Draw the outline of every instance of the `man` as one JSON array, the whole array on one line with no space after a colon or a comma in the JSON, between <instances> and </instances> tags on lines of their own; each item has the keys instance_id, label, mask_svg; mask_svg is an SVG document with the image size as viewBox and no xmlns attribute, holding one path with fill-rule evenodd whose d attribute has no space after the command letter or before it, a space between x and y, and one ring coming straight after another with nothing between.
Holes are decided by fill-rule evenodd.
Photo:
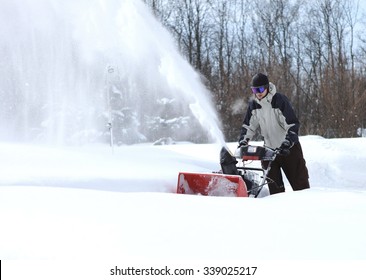
<instances>
[{"instance_id":1,"label":"man","mask_svg":"<svg viewBox=\"0 0 366 280\"><path fill-rule=\"evenodd\" d=\"M274 149L279 148L283 152L272 162L268 177L274 181L268 183L270 195L285 191L281 170L283 170L293 190L301 190L309 188L308 172L302 151L298 136L299 126L299 122L287 97L280 93L276 92L276 88L274 84L270 83L267 76L259 72L252 78L251 89L255 97L249 104L242 126L239 141L239 147L243 145L248 145L248 143L254 136L259 128L260 133L264 138L264 145ZM262 162L262 168L268 167L268 162Z\"/></svg>"}]
</instances>

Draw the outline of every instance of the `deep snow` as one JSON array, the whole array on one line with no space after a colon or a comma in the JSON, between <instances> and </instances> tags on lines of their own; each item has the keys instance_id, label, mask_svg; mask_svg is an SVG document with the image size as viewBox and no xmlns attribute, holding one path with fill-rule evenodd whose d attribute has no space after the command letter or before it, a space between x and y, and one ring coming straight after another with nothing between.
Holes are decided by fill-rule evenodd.
<instances>
[{"instance_id":1,"label":"deep snow","mask_svg":"<svg viewBox=\"0 0 366 280\"><path fill-rule=\"evenodd\" d=\"M242 260L270 260L274 267L265 271L270 277L260 279L284 279L285 270L292 269L297 278L340 279L365 279L363 270L356 271L344 261L361 260L361 268L366 259L366 189L365 184L366 138L344 139L326 139L316 136L305 136L301 139L310 174L311 190L292 192L287 185L288 192L258 199L223 197L210 197L175 194L178 171L207 172L219 170L218 157L220 145L212 144L198 145L187 143L166 146L140 145L115 147L113 153L110 147L103 145L64 147L0 142L0 259L17 261L3 264L1 275L5 280L32 279L103 279L109 274L107 269L96 277L93 269L100 260L112 260L107 264L153 265L156 260L164 260L158 265L179 264L187 260L189 264L222 265L256 265ZM221 133L217 128L215 113L207 103L206 91L199 82L198 76L178 55L172 40L137 1L9 1L0 2L4 7L2 21L4 44L6 73L16 79L5 79L5 86L10 80L34 97L24 102L36 101L33 107L38 108L43 96L56 100L56 108L61 104L67 109L75 105L75 89L78 96L87 93L80 99L82 107L89 110L90 92L99 93L105 84L104 70L107 62L126 70L131 84L141 84L141 72L150 74L145 75L148 88L171 86L183 100L195 99L190 108L198 119L219 139ZM14 112L9 119L3 118L2 139L20 139L11 135L22 130L13 123ZM74 80L75 63L82 73L91 71L92 78L76 80L77 87L64 81ZM314 262L299 267L296 261L320 261L324 274L314 273ZM120 28L119 13L129 21L131 29ZM71 263L78 273L64 276ZM288 268L277 264L281 260L293 261ZM42 56L44 68L38 69L33 67L38 61ZM99 86L90 91L89 79ZM3 89L6 99L14 88ZM50 129L59 132L64 128L51 125ZM80 56L70 57L71 50L77 52ZM50 106L51 117L58 117ZM236 144L229 142L229 147L233 150ZM142 92L133 88L132 94ZM53 260L38 263L34 260ZM33 126L23 125L26 130Z\"/></svg>"},{"instance_id":2,"label":"deep snow","mask_svg":"<svg viewBox=\"0 0 366 280\"><path fill-rule=\"evenodd\" d=\"M27 144L1 143L0 180L0 259L86 259L104 256L110 258L216 260L222 259L297 260L366 260L366 193L364 168L366 164L366 138L342 139L326 139L316 136L300 137L309 170L311 189L294 193L286 184L287 193L255 199L251 198L213 197L175 194L178 171L207 172L220 170L218 158L220 146L215 144L194 144L186 143L166 146L140 145L115 147L113 153L110 147L101 145L77 147L38 146ZM228 143L229 148L234 150L236 143Z\"/></svg>"}]
</instances>

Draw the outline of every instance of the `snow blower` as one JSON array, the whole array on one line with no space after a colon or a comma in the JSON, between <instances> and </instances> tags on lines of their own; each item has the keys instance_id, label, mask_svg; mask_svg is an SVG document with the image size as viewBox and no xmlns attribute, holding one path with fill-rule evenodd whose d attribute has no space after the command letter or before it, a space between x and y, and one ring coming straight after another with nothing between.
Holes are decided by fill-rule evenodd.
<instances>
[{"instance_id":1,"label":"snow blower","mask_svg":"<svg viewBox=\"0 0 366 280\"><path fill-rule=\"evenodd\" d=\"M271 179L267 177L269 171L271 166L271 162L275 160L276 156L280 153L280 149L273 149L263 146L255 146L249 145L238 148L233 156L225 146L220 150L220 159L221 171L210 173L202 173L180 172L178 178L177 193L184 194L197 194L209 196L224 196L247 197L258 197L262 189ZM269 163L266 169L245 166L245 162L254 160L263 161L268 161ZM237 166L238 163L237 158L242 161L242 166Z\"/></svg>"}]
</instances>

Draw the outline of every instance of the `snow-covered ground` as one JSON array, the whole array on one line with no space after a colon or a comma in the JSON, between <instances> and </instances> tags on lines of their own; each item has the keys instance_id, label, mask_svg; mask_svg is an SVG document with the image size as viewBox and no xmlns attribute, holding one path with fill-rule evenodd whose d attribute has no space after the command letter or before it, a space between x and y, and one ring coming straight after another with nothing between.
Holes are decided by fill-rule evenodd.
<instances>
[{"instance_id":1,"label":"snow-covered ground","mask_svg":"<svg viewBox=\"0 0 366 280\"><path fill-rule=\"evenodd\" d=\"M112 267L116 265L176 265L184 263L204 265L256 265L255 260L274 263L266 272L269 277L260 279L284 279L285 269L293 269L298 279L333 279L337 277L356 279L345 262L359 262L364 265L366 258L366 176L364 170L366 163L366 138L344 139L326 139L316 136L303 136L301 140L310 175L311 190L292 192L287 184L288 192L258 199L175 194L179 171L198 172L219 171L219 145L180 143L176 145L154 146L150 144L115 147L100 145L66 147L0 142L0 259L16 262L2 264L1 278L7 280L33 279L105 279L109 270L105 269L97 278L94 273L95 264L102 260ZM14 85L3 90L6 101L15 88L24 87L27 99L24 104L37 101L28 108L20 106L22 112L11 112L10 119L2 119L2 139L19 139L11 135L21 129L12 114L20 114L26 121L34 113L32 108L40 108L40 98L56 99L55 109L60 103L67 109L79 100L83 108L89 109L90 93L98 93L105 85L105 77L100 71L111 61L128 74L132 85L131 94L146 93L134 87L140 83L143 72L148 88L163 87L158 92L170 92L190 104L191 111L213 135L219 136L216 114L207 100L207 92L197 74L179 54L175 47L175 42L138 1L0 1L4 12L1 23L5 28L3 49L9 51L3 72L14 78ZM78 267L78 275L64 275L64 261ZM327 268L324 275L313 273L313 263ZM51 131L62 131L64 128L49 122ZM282 267L282 260L291 261L291 267ZM299 261L311 262L309 266L297 266ZM51 120L60 115L50 109ZM95 78L85 77L84 72L93 73ZM97 85L91 92L89 79ZM69 69L79 69L82 74L77 75ZM42 68L35 67L42 57ZM357 279L365 279L358 270ZM236 143L228 143L233 151ZM4 79L4 88L11 79ZM32 127L25 125L26 133ZM45 263L36 260L51 260ZM23 69L33 69L29 73Z\"/></svg>"},{"instance_id":2,"label":"snow-covered ground","mask_svg":"<svg viewBox=\"0 0 366 280\"><path fill-rule=\"evenodd\" d=\"M366 260L366 177L364 169L366 165L366 138L342 139L325 139L315 136L304 136L301 140L310 175L311 189L294 193L287 184L288 192L257 199L251 198L211 197L175 194L178 171L208 172L219 170L218 157L220 146L213 144L186 144L159 146L143 145L115 147L113 152L109 146L68 147L56 147L1 143L0 180L0 259L32 259L95 258L101 256L116 258L204 259L321 260ZM236 144L229 142L229 147L233 150Z\"/></svg>"}]
</instances>

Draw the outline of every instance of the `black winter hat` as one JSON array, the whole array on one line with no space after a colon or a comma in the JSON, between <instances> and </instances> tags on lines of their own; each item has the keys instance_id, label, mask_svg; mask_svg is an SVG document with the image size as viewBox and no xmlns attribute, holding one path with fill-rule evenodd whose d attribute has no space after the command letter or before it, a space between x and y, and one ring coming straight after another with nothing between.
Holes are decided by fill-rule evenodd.
<instances>
[{"instance_id":1,"label":"black winter hat","mask_svg":"<svg viewBox=\"0 0 366 280\"><path fill-rule=\"evenodd\" d=\"M257 73L252 79L251 86L254 87L267 86L269 83L268 77L265 75L261 73Z\"/></svg>"}]
</instances>

